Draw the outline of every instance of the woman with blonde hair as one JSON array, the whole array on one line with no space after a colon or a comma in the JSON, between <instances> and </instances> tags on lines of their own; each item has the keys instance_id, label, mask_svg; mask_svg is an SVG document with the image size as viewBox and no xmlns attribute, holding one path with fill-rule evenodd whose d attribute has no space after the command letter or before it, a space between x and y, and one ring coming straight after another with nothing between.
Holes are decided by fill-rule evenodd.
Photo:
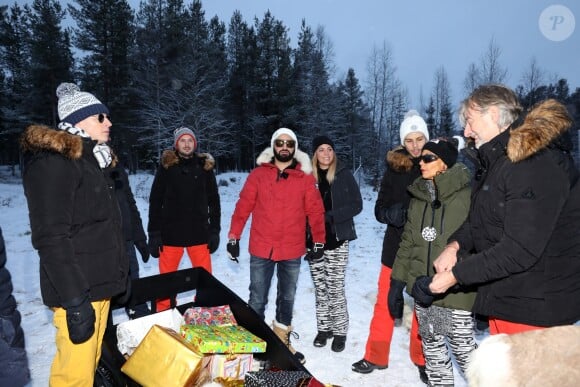
<instances>
[{"instance_id":1,"label":"woman with blonde hair","mask_svg":"<svg viewBox=\"0 0 580 387\"><path fill-rule=\"evenodd\" d=\"M313 169L313 174L317 180L325 211L326 242L324 246L324 253L320 259L314 259L312 254L308 254L304 257L309 263L311 273L315 289L317 327L318 331L313 344L317 347L324 347L328 339L333 338L331 349L336 352L342 352L345 347L349 321L345 291L345 275L349 254L349 241L357 238L353 219L362 209L362 199L359 188L350 170L336 158L334 143L328 136L319 136L314 138L312 147L314 154L312 159Z\"/></svg>"}]
</instances>

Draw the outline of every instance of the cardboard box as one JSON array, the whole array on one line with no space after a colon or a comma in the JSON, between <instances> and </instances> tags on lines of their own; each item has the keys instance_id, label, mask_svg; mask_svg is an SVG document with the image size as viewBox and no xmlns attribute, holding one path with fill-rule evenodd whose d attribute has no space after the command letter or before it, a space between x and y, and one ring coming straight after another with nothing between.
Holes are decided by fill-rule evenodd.
<instances>
[{"instance_id":1,"label":"cardboard box","mask_svg":"<svg viewBox=\"0 0 580 387\"><path fill-rule=\"evenodd\" d=\"M186 386L200 386L210 381L209 358L197 352L192 344L183 339L179 334L171 329L162 327L154 324L150 330L134 352L120 369L139 384L149 387Z\"/></svg>"},{"instance_id":2,"label":"cardboard box","mask_svg":"<svg viewBox=\"0 0 580 387\"><path fill-rule=\"evenodd\" d=\"M180 332L185 339L194 345L197 351L203 353L254 353L266 351L266 342L239 325L225 326L186 325L182 325Z\"/></svg>"},{"instance_id":3,"label":"cardboard box","mask_svg":"<svg viewBox=\"0 0 580 387\"><path fill-rule=\"evenodd\" d=\"M154 325L158 325L162 327L170 328L178 333L180 328L183 323L183 317L179 311L174 308L137 319L131 320L118 324L116 333L117 335L117 347L121 353L131 355L149 331Z\"/></svg>"},{"instance_id":4,"label":"cardboard box","mask_svg":"<svg viewBox=\"0 0 580 387\"><path fill-rule=\"evenodd\" d=\"M246 373L252 371L253 359L253 354L213 354L211 355L207 355L210 359L209 367L210 369L211 379L221 378L243 380Z\"/></svg>"}]
</instances>

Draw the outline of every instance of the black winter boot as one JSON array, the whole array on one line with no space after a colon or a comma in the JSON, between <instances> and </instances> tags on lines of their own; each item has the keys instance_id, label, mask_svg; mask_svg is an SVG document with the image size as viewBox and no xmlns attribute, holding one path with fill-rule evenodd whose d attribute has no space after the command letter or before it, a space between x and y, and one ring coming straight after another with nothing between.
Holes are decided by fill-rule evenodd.
<instances>
[{"instance_id":1,"label":"black winter boot","mask_svg":"<svg viewBox=\"0 0 580 387\"><path fill-rule=\"evenodd\" d=\"M346 337L346 336L339 335L335 335L331 346L331 350L335 352L341 352L345 349Z\"/></svg>"},{"instance_id":2,"label":"black winter boot","mask_svg":"<svg viewBox=\"0 0 580 387\"><path fill-rule=\"evenodd\" d=\"M318 331L318 332L312 344L316 347L322 347L326 346L327 342L327 340L333 337L333 333L332 332Z\"/></svg>"}]
</instances>

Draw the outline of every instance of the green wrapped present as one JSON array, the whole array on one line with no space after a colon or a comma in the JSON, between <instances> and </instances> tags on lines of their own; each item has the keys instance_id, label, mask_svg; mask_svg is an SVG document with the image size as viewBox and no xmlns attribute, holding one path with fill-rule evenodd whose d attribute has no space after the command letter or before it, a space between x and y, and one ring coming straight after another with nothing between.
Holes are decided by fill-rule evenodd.
<instances>
[{"instance_id":1,"label":"green wrapped present","mask_svg":"<svg viewBox=\"0 0 580 387\"><path fill-rule=\"evenodd\" d=\"M260 353L266 351L266 342L239 325L221 326L191 325L182 325L180 329L181 335L197 349L200 353Z\"/></svg>"}]
</instances>

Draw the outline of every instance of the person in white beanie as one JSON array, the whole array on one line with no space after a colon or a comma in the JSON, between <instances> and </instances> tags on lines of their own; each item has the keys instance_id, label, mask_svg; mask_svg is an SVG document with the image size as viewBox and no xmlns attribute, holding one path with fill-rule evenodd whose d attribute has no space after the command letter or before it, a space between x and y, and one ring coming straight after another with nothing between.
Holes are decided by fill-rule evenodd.
<instances>
[{"instance_id":1,"label":"person in white beanie","mask_svg":"<svg viewBox=\"0 0 580 387\"><path fill-rule=\"evenodd\" d=\"M384 235L381 262L381 268L378 281L378 292L369 331L364 358L352 364L353 371L365 374L376 370L385 369L389 366L390 346L396 319L401 319L403 312L403 286L391 282L391 273L406 220L406 214L411 198L406 188L421 174L419 164L422 148L429 139L429 135L426 124L416 110L410 110L405 116L400 126L400 133L401 145L388 152L386 157L387 167L382 179L378 196L375 205L375 218L381 223L388 225ZM411 328L409 349L412 362L418 367L420 379L427 384L427 376L425 372L425 362L422 349L421 338L418 333L417 317L413 315ZM397 305L395 315L390 314L387 302L387 296L391 287L396 287L398 298L391 301Z\"/></svg>"},{"instance_id":2,"label":"person in white beanie","mask_svg":"<svg viewBox=\"0 0 580 387\"><path fill-rule=\"evenodd\" d=\"M290 336L293 332L292 324L294 301L302 257L306 252L306 223L311 227L313 246L310 257L320 259L323 254L325 234L324 206L313 174L309 156L298 149L298 141L294 132L287 128L280 128L272 135L271 146L265 149L257 159L257 166L249 175L241 191L232 216L228 237L227 251L231 260L237 262L240 255L239 243L243 229L250 215L252 216L249 245L250 259L250 295L248 304L263 319L268 299L269 290L275 267L277 273L278 289L275 318L272 327L277 336L285 343L298 361L305 363L304 355L293 348L290 342Z\"/></svg>"},{"instance_id":3,"label":"person in white beanie","mask_svg":"<svg viewBox=\"0 0 580 387\"><path fill-rule=\"evenodd\" d=\"M54 312L56 350L50 373L49 385L54 386L72 385L92 386L110 309L110 299L115 296L128 297L127 286L129 262L125 253L120 213L113 189L106 179L103 169L115 162L107 145L111 126L108 108L90 93L81 91L77 85L63 82L56 90L58 99L59 131L40 124L29 126L23 134L21 141L24 160L23 183L29 211L32 244L40 256L40 285L43 303Z\"/></svg>"},{"instance_id":4,"label":"person in white beanie","mask_svg":"<svg viewBox=\"0 0 580 387\"><path fill-rule=\"evenodd\" d=\"M179 127L174 132L174 148L164 151L151 188L149 203L149 219L148 228L150 253L155 258L159 258L159 272L164 273L177 271L185 249L193 267L201 267L212 273L211 255L218 249L221 217L220 199L214 171L215 161L209 153L197 153L198 142L193 130L187 127ZM159 312L170 308L171 304L175 304L175 300L163 299L157 301L155 309Z\"/></svg>"}]
</instances>

